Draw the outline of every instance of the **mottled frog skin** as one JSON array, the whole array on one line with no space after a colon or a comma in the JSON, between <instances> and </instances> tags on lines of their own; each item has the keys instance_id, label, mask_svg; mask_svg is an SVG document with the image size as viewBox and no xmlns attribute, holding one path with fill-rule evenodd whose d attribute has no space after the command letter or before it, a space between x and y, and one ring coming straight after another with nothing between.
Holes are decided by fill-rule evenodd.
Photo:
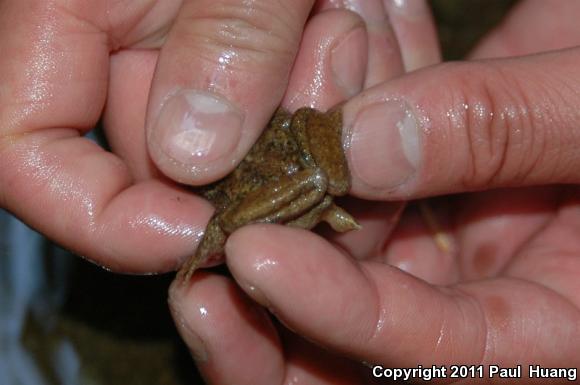
<instances>
[{"instance_id":1,"label":"mottled frog skin","mask_svg":"<svg viewBox=\"0 0 580 385\"><path fill-rule=\"evenodd\" d=\"M329 223L334 230L342 232L360 228L359 224L345 211L333 203L333 197L345 195L350 189L350 175L342 146L342 116L340 108L323 113L311 108L302 108L292 115L282 109L278 110L254 146L233 172L218 182L197 188L196 192L208 199L217 209L209 223L195 254L184 265L179 274L183 280L188 281L196 268L211 258L223 254L223 248L228 235L240 227L252 223L278 223L301 228L310 229L322 221Z\"/></svg>"}]
</instances>

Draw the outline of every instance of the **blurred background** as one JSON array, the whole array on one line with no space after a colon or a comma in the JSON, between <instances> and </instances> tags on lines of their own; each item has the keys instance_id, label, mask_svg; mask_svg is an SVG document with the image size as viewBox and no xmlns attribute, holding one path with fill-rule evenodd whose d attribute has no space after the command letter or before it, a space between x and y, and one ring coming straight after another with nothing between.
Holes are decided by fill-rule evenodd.
<instances>
[{"instance_id":1,"label":"blurred background","mask_svg":"<svg viewBox=\"0 0 580 385\"><path fill-rule=\"evenodd\" d=\"M6 212L0 209L0 385L48 385L57 384L110 385L114 384L167 385L203 384L195 369L188 352L177 335L167 308L166 293L174 274L141 277L113 274L72 255L30 229ZM431 0L431 4L436 18L445 60L461 59L482 35L499 22L515 1L505 0Z\"/></svg>"}]
</instances>

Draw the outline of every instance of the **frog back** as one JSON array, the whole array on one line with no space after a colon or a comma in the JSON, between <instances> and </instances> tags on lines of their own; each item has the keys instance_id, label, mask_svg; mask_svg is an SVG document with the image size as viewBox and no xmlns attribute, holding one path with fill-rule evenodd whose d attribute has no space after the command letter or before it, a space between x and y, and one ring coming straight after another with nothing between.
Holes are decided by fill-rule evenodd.
<instances>
[{"instance_id":1,"label":"frog back","mask_svg":"<svg viewBox=\"0 0 580 385\"><path fill-rule=\"evenodd\" d=\"M285 176L290 176L304 168L301 160L299 146L290 129L292 115L284 110L279 109L250 151L233 172L222 179L210 185L197 187L194 191L202 195L216 206L218 211L241 199L251 192L263 186L276 181Z\"/></svg>"}]
</instances>

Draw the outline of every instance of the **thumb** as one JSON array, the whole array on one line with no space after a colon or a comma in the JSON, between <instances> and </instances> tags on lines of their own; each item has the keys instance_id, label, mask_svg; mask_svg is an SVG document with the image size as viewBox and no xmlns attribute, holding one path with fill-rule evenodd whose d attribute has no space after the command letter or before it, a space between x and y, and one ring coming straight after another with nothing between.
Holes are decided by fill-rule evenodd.
<instances>
[{"instance_id":1,"label":"thumb","mask_svg":"<svg viewBox=\"0 0 580 385\"><path fill-rule=\"evenodd\" d=\"M313 0L287 1L275 1L259 0L248 2L229 0L199 0L184 2L159 56L150 94L146 127L149 152L156 165L169 177L183 183L197 185L215 181L231 171L246 154L282 99L300 41L304 24L312 6Z\"/></svg>"},{"instance_id":2,"label":"thumb","mask_svg":"<svg viewBox=\"0 0 580 385\"><path fill-rule=\"evenodd\" d=\"M509 186L520 186L555 183L580 183L580 70L577 64L580 59L580 48L534 56L488 61L449 63L425 69L377 86L350 100L343 107L345 136L348 160L351 167L354 194L371 199L398 199Z\"/></svg>"}]
</instances>

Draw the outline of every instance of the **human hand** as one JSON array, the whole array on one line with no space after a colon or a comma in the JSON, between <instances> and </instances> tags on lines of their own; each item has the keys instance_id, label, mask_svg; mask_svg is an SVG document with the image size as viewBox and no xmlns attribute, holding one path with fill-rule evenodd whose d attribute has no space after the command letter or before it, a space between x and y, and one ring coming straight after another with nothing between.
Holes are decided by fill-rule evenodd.
<instances>
[{"instance_id":1,"label":"human hand","mask_svg":"<svg viewBox=\"0 0 580 385\"><path fill-rule=\"evenodd\" d=\"M579 252L580 189L572 184L580 182L578 91L577 50L568 50L531 57L470 63L446 64L393 80L361 94L344 104L345 127L352 128L348 158L353 171L353 194L382 201L505 187L499 190L439 199L437 208L440 230L449 242L449 250L438 247L429 229L414 210L407 212L395 233L387 240L384 230L387 224L371 212L362 217L363 231L336 236L342 251L310 232L267 225L248 226L231 235L226 248L228 266L244 295L226 278L200 273L190 287L173 286L170 299L181 332L200 362L200 368L212 383L277 383L297 381L312 383L366 383L371 371L357 364L362 361L392 367L415 367L419 364L497 364L505 366L528 363L551 367L578 367L578 341L580 330ZM493 34L475 52L474 57L524 54L536 31L545 32L552 19L539 19L544 1L522 2L503 27ZM578 44L577 35L568 33L563 40L546 38L535 49L560 48L553 43ZM391 128L397 123L412 134L404 146L397 146L400 134ZM577 31L574 19L557 16L558 28ZM562 16L577 14L572 3L562 3L556 13ZM356 127L352 122L371 111L372 125ZM520 33L514 28L524 20L535 20L534 28ZM273 321L244 294L271 311L282 325ZM504 189L541 184L552 186ZM323 350L296 335L322 346Z\"/></svg>"},{"instance_id":2,"label":"human hand","mask_svg":"<svg viewBox=\"0 0 580 385\"><path fill-rule=\"evenodd\" d=\"M358 79L359 88L400 75L405 68L429 64L438 60L438 50L435 38L419 40L410 38L427 30L434 35L434 29L425 3L416 3L414 8L390 9L389 15L394 25L398 25L397 35L405 36L408 44L401 46L403 52L407 51L410 59L401 59L396 35L386 22L386 11L379 2L350 2L363 18L368 32L369 58L366 66L366 41L352 41L352 15L329 11L317 14L307 24L300 49L282 105L292 111L303 105L311 105L324 110L352 95L347 89L336 86L335 72L337 49L332 47L341 47L347 53L342 57L351 61L346 63L353 79ZM203 318L207 309L231 306L232 312L224 312L210 317L205 321L209 329L229 334L233 332L232 339L224 342L233 345L212 347L212 352L220 355L208 365L202 364L202 371L210 381L219 383L233 380L233 374L239 382L238 369L244 372L243 378L247 383L280 382L284 377L288 379L297 376L303 379L318 376L318 367L305 367L304 354L308 352L318 354L317 350L308 344L297 342L295 338L291 338L292 350L296 350L296 356L281 364L285 367L289 367L289 371L268 370L263 378L256 366L266 358L271 359L274 367L285 359L276 351L261 347L251 355L231 354L220 354L235 348L234 344L244 348L249 347L245 342L257 337L263 330L229 330L227 325L238 328L238 322L247 323L247 318L252 318L261 311L247 311L237 303L245 301L236 286L227 279L197 271L190 293L208 303L192 309L184 298L177 298L184 287L182 283L177 285L171 297L176 322L187 342L191 344L195 355L197 338L189 332L188 320L182 317L182 312L199 311ZM380 211L386 219L397 216L401 204L384 204ZM361 5L377 7L382 11L382 17L376 12L372 13L372 19L368 21L368 9L364 12L357 7ZM207 276L212 284L205 290L197 283ZM385 231L393 226L393 222L388 221L379 226ZM343 368L353 373L359 370L350 363ZM214 335L208 339L219 344L221 337ZM336 381L344 371L339 371L331 377ZM335 364L335 357L329 356L326 361L330 364ZM415 49L433 53L417 55ZM364 59L363 63L352 63L352 59ZM375 55L379 54L380 60L371 53L376 45ZM382 29L378 29L378 20L382 20ZM322 10L330 4L320 4ZM347 383L351 377L341 379ZM213 323L220 322L219 326Z\"/></svg>"},{"instance_id":3,"label":"human hand","mask_svg":"<svg viewBox=\"0 0 580 385\"><path fill-rule=\"evenodd\" d=\"M189 1L152 1L130 3L32 0L27 2L13 0L2 2L0 17L0 85L0 205L57 242L99 264L115 270L140 273L174 270L191 254L212 210L208 203L184 191L158 171L147 153L147 142L155 162L171 177L192 184L216 179L232 168L249 147L281 100L298 47L304 24L314 1L293 1L290 8L285 2ZM197 101L224 100L244 117L242 131L223 130L224 115L198 132L197 139L182 133L182 138L206 148L189 148L189 168L164 156L172 132L159 116L169 116L159 110L177 108L167 95L183 95L196 89L203 94ZM103 121L112 153L81 137L96 125L104 110ZM340 85L350 95L358 91L355 77ZM221 158L215 153L225 149L227 153ZM148 128L148 142L143 129Z\"/></svg>"}]
</instances>

